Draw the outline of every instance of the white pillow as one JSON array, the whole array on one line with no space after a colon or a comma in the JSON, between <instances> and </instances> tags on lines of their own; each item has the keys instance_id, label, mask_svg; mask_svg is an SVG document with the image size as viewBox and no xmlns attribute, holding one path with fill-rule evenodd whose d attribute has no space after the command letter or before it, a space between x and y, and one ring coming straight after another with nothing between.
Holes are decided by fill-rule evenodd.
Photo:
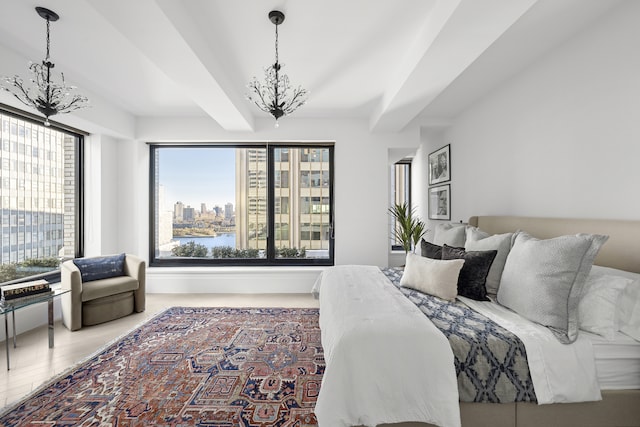
<instances>
[{"instance_id":1,"label":"white pillow","mask_svg":"<svg viewBox=\"0 0 640 427\"><path fill-rule=\"evenodd\" d=\"M640 279L637 279L628 285L622 293L619 304L620 312L620 331L633 338L638 341L640 341Z\"/></svg>"},{"instance_id":2,"label":"white pillow","mask_svg":"<svg viewBox=\"0 0 640 427\"><path fill-rule=\"evenodd\" d=\"M585 331L600 335L608 340L613 340L619 328L619 320L617 315L618 309L617 305L622 292L633 280L624 277L608 275L597 273L591 273L588 277L585 284L582 297L579 302L578 309L579 328Z\"/></svg>"},{"instance_id":3,"label":"white pillow","mask_svg":"<svg viewBox=\"0 0 640 427\"><path fill-rule=\"evenodd\" d=\"M498 291L502 275L509 251L510 251L512 240L514 233L508 233L496 235L491 235L475 227L468 226L466 230L465 250L470 251L474 251L497 250L497 254L490 268L486 281L486 289L488 294L496 295Z\"/></svg>"},{"instance_id":4,"label":"white pillow","mask_svg":"<svg viewBox=\"0 0 640 427\"><path fill-rule=\"evenodd\" d=\"M640 341L640 274L612 268L593 265L592 272L602 273L612 275L619 276L631 279L632 281L621 293L618 304L619 316L619 330L638 341Z\"/></svg>"},{"instance_id":5,"label":"white pillow","mask_svg":"<svg viewBox=\"0 0 640 427\"><path fill-rule=\"evenodd\" d=\"M459 273L464 264L464 259L444 260L436 260L420 256L409 252L406 258L406 262L403 274L400 283L401 286L414 289L424 293L436 296L446 300L453 301L457 295L457 285Z\"/></svg>"},{"instance_id":6,"label":"white pillow","mask_svg":"<svg viewBox=\"0 0 640 427\"><path fill-rule=\"evenodd\" d=\"M586 234L567 235L548 239L538 239L524 232L519 232L514 235L513 245L508 255L497 296L498 302L526 318L549 328L559 341L565 344L573 343L578 338L578 306L584 285L592 266L593 261L600 248L607 240L609 236Z\"/></svg>"},{"instance_id":7,"label":"white pillow","mask_svg":"<svg viewBox=\"0 0 640 427\"><path fill-rule=\"evenodd\" d=\"M466 228L466 224L454 223L440 223L436 226L432 243L442 246L446 244L453 247L464 247L466 237L465 232Z\"/></svg>"}]
</instances>

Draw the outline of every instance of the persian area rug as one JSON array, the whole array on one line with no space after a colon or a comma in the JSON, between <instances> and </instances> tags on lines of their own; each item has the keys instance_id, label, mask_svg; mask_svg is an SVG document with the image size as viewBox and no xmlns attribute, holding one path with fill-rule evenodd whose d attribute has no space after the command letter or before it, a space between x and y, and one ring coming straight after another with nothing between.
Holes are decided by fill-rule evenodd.
<instances>
[{"instance_id":1,"label":"persian area rug","mask_svg":"<svg viewBox=\"0 0 640 427\"><path fill-rule=\"evenodd\" d=\"M318 322L318 309L292 308L190 308L174 307L165 311L14 406L0 417L0 426L29 426L40 425L63 426L210 426L222 427L251 426L317 426L313 411L325 366Z\"/></svg>"}]
</instances>

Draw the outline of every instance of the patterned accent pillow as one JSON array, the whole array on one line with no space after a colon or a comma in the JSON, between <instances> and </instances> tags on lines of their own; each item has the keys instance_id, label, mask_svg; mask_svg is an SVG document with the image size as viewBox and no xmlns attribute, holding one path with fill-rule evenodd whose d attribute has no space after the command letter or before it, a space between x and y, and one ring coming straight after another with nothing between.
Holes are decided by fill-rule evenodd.
<instances>
[{"instance_id":1,"label":"patterned accent pillow","mask_svg":"<svg viewBox=\"0 0 640 427\"><path fill-rule=\"evenodd\" d=\"M609 236L585 234L569 235L543 240L535 238L524 232L518 232L515 236L513 245L506 262L497 296L498 302L526 318L549 328L560 342L567 344L575 341L578 336L578 306L586 279L590 271L594 259Z\"/></svg>"},{"instance_id":2,"label":"patterned accent pillow","mask_svg":"<svg viewBox=\"0 0 640 427\"><path fill-rule=\"evenodd\" d=\"M464 264L460 272L457 286L459 295L481 301L490 301L487 297L486 280L493 262L497 254L497 250L481 251L466 251L462 248L457 248L451 247L445 244L442 249L442 260L459 259L464 259Z\"/></svg>"},{"instance_id":3,"label":"patterned accent pillow","mask_svg":"<svg viewBox=\"0 0 640 427\"><path fill-rule=\"evenodd\" d=\"M80 258L73 260L74 264L78 267L81 273L82 281L85 282L120 276L125 274L124 269L125 253L122 254L102 257Z\"/></svg>"}]
</instances>

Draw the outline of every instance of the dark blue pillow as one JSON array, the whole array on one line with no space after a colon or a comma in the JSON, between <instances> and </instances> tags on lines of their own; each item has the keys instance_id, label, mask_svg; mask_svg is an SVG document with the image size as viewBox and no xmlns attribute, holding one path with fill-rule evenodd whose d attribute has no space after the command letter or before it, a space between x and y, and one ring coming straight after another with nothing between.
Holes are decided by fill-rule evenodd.
<instances>
[{"instance_id":1,"label":"dark blue pillow","mask_svg":"<svg viewBox=\"0 0 640 427\"><path fill-rule=\"evenodd\" d=\"M74 259L73 262L79 269L81 273L82 281L85 282L120 276L124 275L124 269L125 253L112 256Z\"/></svg>"}]
</instances>

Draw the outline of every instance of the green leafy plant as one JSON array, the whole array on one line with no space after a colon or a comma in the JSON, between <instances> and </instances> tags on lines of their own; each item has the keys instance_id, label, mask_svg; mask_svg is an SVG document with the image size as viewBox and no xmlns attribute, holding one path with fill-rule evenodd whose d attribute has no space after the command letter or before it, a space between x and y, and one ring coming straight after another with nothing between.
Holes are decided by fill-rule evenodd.
<instances>
[{"instance_id":1,"label":"green leafy plant","mask_svg":"<svg viewBox=\"0 0 640 427\"><path fill-rule=\"evenodd\" d=\"M213 247L211 251L213 258L258 258L260 253L259 249L252 248L244 249L236 249L229 246L219 246L217 247Z\"/></svg>"},{"instance_id":2,"label":"green leafy plant","mask_svg":"<svg viewBox=\"0 0 640 427\"><path fill-rule=\"evenodd\" d=\"M294 247L292 248L283 247L281 248L276 248L276 257L283 258L306 258L306 248L298 249Z\"/></svg>"},{"instance_id":3,"label":"green leafy plant","mask_svg":"<svg viewBox=\"0 0 640 427\"><path fill-rule=\"evenodd\" d=\"M409 209L407 202L400 204L396 204L392 207L388 209L389 212L395 220L394 236L397 242L401 243L405 253L410 251L416 247L422 237L427 231L425 223L417 217L416 218L415 209Z\"/></svg>"},{"instance_id":4,"label":"green leafy plant","mask_svg":"<svg viewBox=\"0 0 640 427\"><path fill-rule=\"evenodd\" d=\"M196 244L193 240L186 243L172 248L172 255L180 257L206 257L208 252L207 246L200 244Z\"/></svg>"}]
</instances>

